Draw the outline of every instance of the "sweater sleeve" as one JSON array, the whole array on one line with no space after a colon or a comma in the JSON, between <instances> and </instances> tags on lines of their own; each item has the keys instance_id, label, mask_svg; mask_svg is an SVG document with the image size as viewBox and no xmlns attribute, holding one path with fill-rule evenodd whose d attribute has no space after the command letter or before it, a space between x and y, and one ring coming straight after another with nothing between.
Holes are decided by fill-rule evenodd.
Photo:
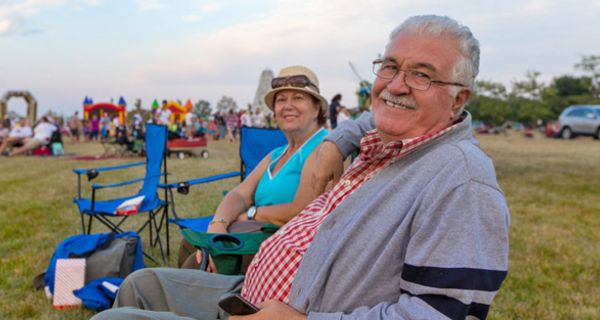
<instances>
[{"instance_id":1,"label":"sweater sleeve","mask_svg":"<svg viewBox=\"0 0 600 320\"><path fill-rule=\"evenodd\" d=\"M335 143L341 152L344 158L348 156L354 151L359 151L360 141L366 132L374 129L373 118L371 112L364 112L359 118L353 121L344 121L324 139Z\"/></svg>"},{"instance_id":2,"label":"sweater sleeve","mask_svg":"<svg viewBox=\"0 0 600 320\"><path fill-rule=\"evenodd\" d=\"M485 320L491 303L507 273L508 257L508 230L509 220L508 209L502 194L497 188L473 181L469 181L440 196L425 195L425 199L436 199L422 205L414 219L404 261L401 279L398 290L400 294L397 301L382 302L372 306L362 306L348 312L330 313L309 312L309 320L392 319L464 319L468 316Z\"/></svg>"}]
</instances>

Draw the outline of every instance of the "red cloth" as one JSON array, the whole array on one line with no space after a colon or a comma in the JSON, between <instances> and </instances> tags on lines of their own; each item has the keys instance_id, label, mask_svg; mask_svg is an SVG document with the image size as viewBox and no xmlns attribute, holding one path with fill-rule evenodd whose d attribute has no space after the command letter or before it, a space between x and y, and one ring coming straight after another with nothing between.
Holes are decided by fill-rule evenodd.
<instances>
[{"instance_id":1,"label":"red cloth","mask_svg":"<svg viewBox=\"0 0 600 320\"><path fill-rule=\"evenodd\" d=\"M33 150L33 155L38 156L50 156L53 154L48 146L42 146Z\"/></svg>"}]
</instances>

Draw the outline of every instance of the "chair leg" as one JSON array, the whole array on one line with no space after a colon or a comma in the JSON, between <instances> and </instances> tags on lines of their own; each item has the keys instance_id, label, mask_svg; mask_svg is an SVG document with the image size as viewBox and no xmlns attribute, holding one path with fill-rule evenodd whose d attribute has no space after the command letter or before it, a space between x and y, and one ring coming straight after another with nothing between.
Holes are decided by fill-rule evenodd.
<instances>
[{"instance_id":1,"label":"chair leg","mask_svg":"<svg viewBox=\"0 0 600 320\"><path fill-rule=\"evenodd\" d=\"M166 230L166 245L167 257L171 256L170 255L170 235L169 228L168 209L168 205L164 206L163 216Z\"/></svg>"},{"instance_id":2,"label":"chair leg","mask_svg":"<svg viewBox=\"0 0 600 320\"><path fill-rule=\"evenodd\" d=\"M153 247L156 247L158 245L161 255L163 262L165 261L165 257L161 239L160 236L160 232L162 228L162 222L161 220L159 225L157 222L156 216L156 212L152 211L149 216L150 224L150 232L154 231L156 234L154 238L151 237L151 242Z\"/></svg>"},{"instance_id":3,"label":"chair leg","mask_svg":"<svg viewBox=\"0 0 600 320\"><path fill-rule=\"evenodd\" d=\"M85 226L85 220L84 213L80 213L80 217L82 229L82 234L85 234L86 229Z\"/></svg>"},{"instance_id":4,"label":"chair leg","mask_svg":"<svg viewBox=\"0 0 600 320\"><path fill-rule=\"evenodd\" d=\"M87 234L91 234L92 223L93 221L93 215L89 215L88 223Z\"/></svg>"},{"instance_id":5,"label":"chair leg","mask_svg":"<svg viewBox=\"0 0 600 320\"><path fill-rule=\"evenodd\" d=\"M166 254L168 258L170 255L170 234L169 230L168 211L168 206L166 205L161 208L162 210L160 221L160 223L158 227L159 232L161 231L163 226L165 227L165 238Z\"/></svg>"}]
</instances>

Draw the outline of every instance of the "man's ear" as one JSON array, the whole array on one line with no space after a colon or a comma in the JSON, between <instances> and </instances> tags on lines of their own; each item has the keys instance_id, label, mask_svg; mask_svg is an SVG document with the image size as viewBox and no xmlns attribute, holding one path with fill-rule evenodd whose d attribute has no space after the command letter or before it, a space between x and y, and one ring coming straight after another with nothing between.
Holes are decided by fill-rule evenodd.
<instances>
[{"instance_id":1,"label":"man's ear","mask_svg":"<svg viewBox=\"0 0 600 320\"><path fill-rule=\"evenodd\" d=\"M461 89L455 97L453 103L452 110L453 114L456 114L466 103L470 97L472 93L470 89L464 88L465 89Z\"/></svg>"}]
</instances>

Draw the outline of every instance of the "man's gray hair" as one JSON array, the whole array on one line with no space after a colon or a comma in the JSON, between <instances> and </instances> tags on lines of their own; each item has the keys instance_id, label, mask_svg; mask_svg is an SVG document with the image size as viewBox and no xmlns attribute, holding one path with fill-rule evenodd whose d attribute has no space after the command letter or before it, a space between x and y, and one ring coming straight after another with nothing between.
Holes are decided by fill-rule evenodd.
<instances>
[{"instance_id":1,"label":"man's gray hair","mask_svg":"<svg viewBox=\"0 0 600 320\"><path fill-rule=\"evenodd\" d=\"M461 54L452 71L452 81L459 81L473 88L475 79L479 71L479 65L480 53L479 42L473 35L468 27L460 24L452 18L446 16L428 15L422 15L420 16L414 16L409 18L391 32L390 37L390 44L399 33L427 36L440 37L452 37L457 40Z\"/></svg>"}]
</instances>

